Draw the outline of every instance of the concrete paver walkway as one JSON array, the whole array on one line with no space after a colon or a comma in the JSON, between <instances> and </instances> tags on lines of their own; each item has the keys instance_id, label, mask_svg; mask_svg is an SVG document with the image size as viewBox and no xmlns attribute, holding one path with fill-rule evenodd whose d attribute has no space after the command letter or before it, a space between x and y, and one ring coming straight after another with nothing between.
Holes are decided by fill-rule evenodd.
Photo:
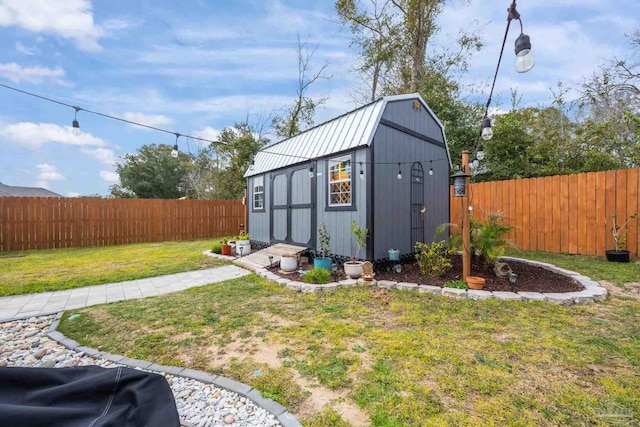
<instances>
[{"instance_id":1,"label":"concrete paver walkway","mask_svg":"<svg viewBox=\"0 0 640 427\"><path fill-rule=\"evenodd\" d=\"M6 297L0 297L0 322L21 318L56 313L60 311L80 308L88 306L118 301L156 296L180 291L190 288L244 276L250 274L248 270L232 265L219 267L123 282L91 286L74 289Z\"/></svg>"}]
</instances>

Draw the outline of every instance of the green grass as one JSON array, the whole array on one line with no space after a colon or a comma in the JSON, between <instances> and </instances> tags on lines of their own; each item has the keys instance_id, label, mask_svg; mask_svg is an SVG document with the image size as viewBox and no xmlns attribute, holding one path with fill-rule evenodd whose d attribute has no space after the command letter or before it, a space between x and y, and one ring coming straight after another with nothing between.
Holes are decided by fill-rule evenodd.
<instances>
[{"instance_id":1,"label":"green grass","mask_svg":"<svg viewBox=\"0 0 640 427\"><path fill-rule=\"evenodd\" d=\"M60 290L113 282L118 282L212 267L226 263L203 255L202 251L209 249L220 239L206 239L193 241L149 243L115 246L11 252L0 254L0 296Z\"/></svg>"},{"instance_id":2,"label":"green grass","mask_svg":"<svg viewBox=\"0 0 640 427\"><path fill-rule=\"evenodd\" d=\"M506 255L522 258L540 261L550 263L562 268L579 272L597 281L604 280L620 286L626 283L636 282L640 282L640 262L636 259L629 263L620 263L608 262L605 257L548 253L542 252L524 251L511 249Z\"/></svg>"},{"instance_id":3,"label":"green grass","mask_svg":"<svg viewBox=\"0 0 640 427\"><path fill-rule=\"evenodd\" d=\"M81 316L71 321L65 313L58 330L83 344L102 350L162 363L189 367L224 375L249 384L301 416L304 426L348 426L349 415L361 410L362 419L374 426L471 426L484 425L553 426L613 425L617 413L629 426L640 422L640 304L635 300L613 296L605 303L564 307L548 303L457 300L425 294L360 287L303 295L253 275L159 297L92 307L76 311ZM312 409L315 394L335 395L325 407Z\"/></svg>"}]
</instances>

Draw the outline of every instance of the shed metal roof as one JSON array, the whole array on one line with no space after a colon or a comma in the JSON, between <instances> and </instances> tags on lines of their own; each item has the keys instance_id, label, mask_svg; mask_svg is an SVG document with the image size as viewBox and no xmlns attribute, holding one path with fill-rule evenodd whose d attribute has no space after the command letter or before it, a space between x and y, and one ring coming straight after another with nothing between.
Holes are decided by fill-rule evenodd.
<instances>
[{"instance_id":1,"label":"shed metal roof","mask_svg":"<svg viewBox=\"0 0 640 427\"><path fill-rule=\"evenodd\" d=\"M11 186L4 184L0 182L0 197L6 196L21 197L62 197L61 195L46 189L37 187L29 187Z\"/></svg>"},{"instance_id":2,"label":"shed metal roof","mask_svg":"<svg viewBox=\"0 0 640 427\"><path fill-rule=\"evenodd\" d=\"M418 93L404 95L386 96L300 133L294 136L262 149L256 153L253 167L246 171L244 176L248 177L333 154L366 145L371 145L374 136L383 113L388 102L412 99L418 99L423 105L427 111L437 122L444 134L444 127Z\"/></svg>"}]
</instances>

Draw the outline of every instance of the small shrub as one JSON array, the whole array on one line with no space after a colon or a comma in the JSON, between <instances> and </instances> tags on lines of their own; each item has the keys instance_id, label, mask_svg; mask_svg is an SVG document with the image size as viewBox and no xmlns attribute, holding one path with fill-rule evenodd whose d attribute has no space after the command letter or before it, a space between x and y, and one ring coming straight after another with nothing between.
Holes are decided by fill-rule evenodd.
<instances>
[{"instance_id":1,"label":"small shrub","mask_svg":"<svg viewBox=\"0 0 640 427\"><path fill-rule=\"evenodd\" d=\"M427 279L431 279L441 275L451 266L450 260L448 258L448 251L445 241L434 242L429 245L421 242L416 243L417 254L416 255L416 259L420 267L421 272Z\"/></svg>"},{"instance_id":2,"label":"small shrub","mask_svg":"<svg viewBox=\"0 0 640 427\"><path fill-rule=\"evenodd\" d=\"M220 244L214 244L211 251L215 254L221 254L222 251L221 246Z\"/></svg>"},{"instance_id":3,"label":"small shrub","mask_svg":"<svg viewBox=\"0 0 640 427\"><path fill-rule=\"evenodd\" d=\"M504 214L500 212L489 212L486 222L478 222L472 219L471 224L471 244L473 249L472 254L479 253L480 262L486 265L493 265L497 259L504 255L504 251L509 244L505 237L513 228L504 223Z\"/></svg>"},{"instance_id":4,"label":"small shrub","mask_svg":"<svg viewBox=\"0 0 640 427\"><path fill-rule=\"evenodd\" d=\"M443 287L450 288L464 289L466 290L467 289L467 285L464 281L460 280L456 280L454 281L450 281L443 284Z\"/></svg>"},{"instance_id":5,"label":"small shrub","mask_svg":"<svg viewBox=\"0 0 640 427\"><path fill-rule=\"evenodd\" d=\"M325 284L330 282L331 278L331 273L323 269L315 268L310 270L304 274L304 280L306 283L319 284Z\"/></svg>"}]
</instances>

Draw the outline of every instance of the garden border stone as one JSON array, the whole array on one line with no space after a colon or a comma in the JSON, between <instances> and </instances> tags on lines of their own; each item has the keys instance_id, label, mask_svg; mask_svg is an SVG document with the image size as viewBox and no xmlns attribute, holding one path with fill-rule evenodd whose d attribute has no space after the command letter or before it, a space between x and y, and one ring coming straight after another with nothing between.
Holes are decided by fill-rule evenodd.
<instances>
[{"instance_id":1,"label":"garden border stone","mask_svg":"<svg viewBox=\"0 0 640 427\"><path fill-rule=\"evenodd\" d=\"M500 257L505 261L516 261L531 264L574 279L584 287L583 291L576 292L560 293L518 292L465 290L453 288L441 288L437 286L387 280L373 281L366 285L392 290L394 289L409 290L460 299L485 300L494 298L503 301L546 301L557 304L566 305L576 303L590 303L606 300L608 294L607 290L594 280L577 272L557 267L551 264L512 257ZM360 280L348 279L323 285L310 284L291 281L284 283L283 278L265 269L258 269L255 273L269 280L282 284L295 291L309 292L330 291L343 287L364 284Z\"/></svg>"},{"instance_id":2,"label":"garden border stone","mask_svg":"<svg viewBox=\"0 0 640 427\"><path fill-rule=\"evenodd\" d=\"M135 368L139 368L160 373L166 373L172 375L191 379L205 383L209 383L237 394L248 399L274 416L283 427L302 427L299 421L281 405L273 400L262 397L259 391L250 386L222 376L213 375L202 371L174 366L168 366L142 360L129 358L121 355L104 353L96 349L80 345L56 330L59 322L54 321L49 328L47 336L54 341L76 352L81 353L93 358L105 360ZM55 319L60 319L63 312L58 312Z\"/></svg>"}]
</instances>

